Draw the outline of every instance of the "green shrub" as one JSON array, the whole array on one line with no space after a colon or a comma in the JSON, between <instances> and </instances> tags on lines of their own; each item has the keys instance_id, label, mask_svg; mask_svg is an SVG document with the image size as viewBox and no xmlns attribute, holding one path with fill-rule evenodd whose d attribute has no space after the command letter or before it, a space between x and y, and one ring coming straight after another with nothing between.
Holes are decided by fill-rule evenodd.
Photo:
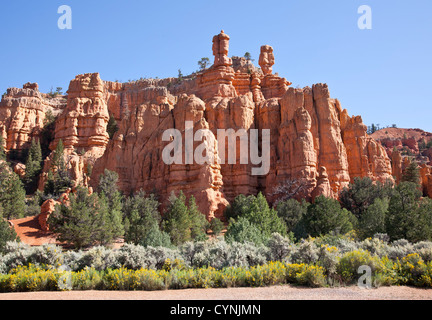
<instances>
[{"instance_id":1,"label":"green shrub","mask_svg":"<svg viewBox=\"0 0 432 320\"><path fill-rule=\"evenodd\" d=\"M353 283L357 280L359 267L364 266L369 266L372 271L372 275L376 270L380 271L382 268L379 258L372 256L369 252L362 250L358 250L346 253L340 258L339 263L337 267L337 272L342 278L345 283Z\"/></svg>"},{"instance_id":2,"label":"green shrub","mask_svg":"<svg viewBox=\"0 0 432 320\"><path fill-rule=\"evenodd\" d=\"M286 267L286 278L288 283L296 284L301 285L306 285L314 287L322 287L326 285L326 277L324 273L324 268L319 266L302 264L287 264Z\"/></svg>"},{"instance_id":3,"label":"green shrub","mask_svg":"<svg viewBox=\"0 0 432 320\"><path fill-rule=\"evenodd\" d=\"M63 279L68 280L70 277L71 285L74 290L93 290L102 288L102 278L101 273L94 268L89 268L87 267L77 272L66 272ZM68 284L66 283L64 287L67 289Z\"/></svg>"},{"instance_id":4,"label":"green shrub","mask_svg":"<svg viewBox=\"0 0 432 320\"><path fill-rule=\"evenodd\" d=\"M432 262L425 263L418 253L414 253L408 255L401 260L400 264L401 274L404 282L408 283L406 284L422 287L432 287Z\"/></svg>"},{"instance_id":5,"label":"green shrub","mask_svg":"<svg viewBox=\"0 0 432 320\"><path fill-rule=\"evenodd\" d=\"M255 244L261 244L265 242L266 238L259 228L259 227L252 223L244 217L240 217L237 221L231 219L225 234L225 239L228 243L237 242L245 243L246 242L251 242Z\"/></svg>"},{"instance_id":6,"label":"green shrub","mask_svg":"<svg viewBox=\"0 0 432 320\"><path fill-rule=\"evenodd\" d=\"M217 218L213 218L210 223L210 225L209 227L215 236L219 236L222 231L224 228L224 224L221 220Z\"/></svg>"},{"instance_id":7,"label":"green shrub","mask_svg":"<svg viewBox=\"0 0 432 320\"><path fill-rule=\"evenodd\" d=\"M315 202L308 207L307 213L304 218L304 222L306 230L309 235L314 237L327 234L332 232L344 234L352 230L355 223L355 217L347 210L341 208L340 204L337 200L324 197L325 196L320 196L315 199Z\"/></svg>"}]
</instances>

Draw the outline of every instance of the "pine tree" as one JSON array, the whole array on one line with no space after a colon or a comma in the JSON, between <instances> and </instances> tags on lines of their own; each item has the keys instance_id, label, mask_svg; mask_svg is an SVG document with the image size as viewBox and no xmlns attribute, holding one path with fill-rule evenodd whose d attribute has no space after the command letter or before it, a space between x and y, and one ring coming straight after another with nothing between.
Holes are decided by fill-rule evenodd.
<instances>
[{"instance_id":1,"label":"pine tree","mask_svg":"<svg viewBox=\"0 0 432 320\"><path fill-rule=\"evenodd\" d=\"M58 196L65 192L68 188L72 187L72 182L69 175L64 158L64 147L61 139L60 139L53 154L52 159L51 166L50 170L48 174L48 179L44 188L45 194L51 194L55 196Z\"/></svg>"},{"instance_id":2,"label":"pine tree","mask_svg":"<svg viewBox=\"0 0 432 320\"><path fill-rule=\"evenodd\" d=\"M138 193L128 198L124 204L125 224L125 241L129 243L140 244L144 244L152 229L157 227L159 230L159 225L162 218L158 210L159 204L154 195L147 196L142 190Z\"/></svg>"},{"instance_id":3,"label":"pine tree","mask_svg":"<svg viewBox=\"0 0 432 320\"><path fill-rule=\"evenodd\" d=\"M51 166L52 168L56 168L57 169L61 167L65 166L64 159L64 146L61 138L57 144L57 145L53 155Z\"/></svg>"},{"instance_id":4,"label":"pine tree","mask_svg":"<svg viewBox=\"0 0 432 320\"><path fill-rule=\"evenodd\" d=\"M31 147L30 148L25 165L26 165L26 171L24 180L26 187L27 192L31 193L35 191L37 180L41 172L43 159L42 158L42 152L40 142L36 142L35 139L32 139Z\"/></svg>"},{"instance_id":5,"label":"pine tree","mask_svg":"<svg viewBox=\"0 0 432 320\"><path fill-rule=\"evenodd\" d=\"M287 229L285 224L283 220L278 216L276 211L270 208L268 203L264 195L260 192L256 198L252 202L244 217L261 230L261 231L265 236L270 237L272 233L278 233L282 235L286 235Z\"/></svg>"},{"instance_id":6,"label":"pine tree","mask_svg":"<svg viewBox=\"0 0 432 320\"><path fill-rule=\"evenodd\" d=\"M3 219L1 214L2 210L1 204L0 206L0 253L2 253L5 246L7 242L12 241L19 241L19 238L16 233L14 228L11 228L8 222L4 219Z\"/></svg>"},{"instance_id":7,"label":"pine tree","mask_svg":"<svg viewBox=\"0 0 432 320\"><path fill-rule=\"evenodd\" d=\"M69 203L57 206L55 212L51 214L48 220L51 229L57 236L58 241L71 244L77 249L79 249L93 245L99 242L107 242L112 235L109 225L110 221L108 217L106 203L100 200L97 193L89 194L88 190L84 188L78 188L76 193L71 194Z\"/></svg>"},{"instance_id":8,"label":"pine tree","mask_svg":"<svg viewBox=\"0 0 432 320\"><path fill-rule=\"evenodd\" d=\"M417 162L413 160L414 161L411 161L409 165L404 171L402 177L402 181L405 182L411 182L417 184L421 183L420 182L420 173L419 168Z\"/></svg>"},{"instance_id":9,"label":"pine tree","mask_svg":"<svg viewBox=\"0 0 432 320\"><path fill-rule=\"evenodd\" d=\"M206 70L210 63L210 61L208 57L204 57L199 61L198 60L198 64L200 69L200 71Z\"/></svg>"},{"instance_id":10,"label":"pine tree","mask_svg":"<svg viewBox=\"0 0 432 320\"><path fill-rule=\"evenodd\" d=\"M361 238L365 239L373 236L378 233L386 233L385 224L386 216L388 209L389 204L389 200L385 198L384 199L376 198L373 204L368 207L361 217L358 228L358 232Z\"/></svg>"},{"instance_id":11,"label":"pine tree","mask_svg":"<svg viewBox=\"0 0 432 320\"><path fill-rule=\"evenodd\" d=\"M342 209L339 202L335 199L327 198L324 196L320 196L315 199L315 202L308 207L307 213L304 218L304 222L307 233L311 236L314 237L334 232L341 234L345 234L353 229L353 224L356 223L354 215L346 209Z\"/></svg>"},{"instance_id":12,"label":"pine tree","mask_svg":"<svg viewBox=\"0 0 432 320\"><path fill-rule=\"evenodd\" d=\"M2 135L0 135L0 161L6 161L6 155L4 147L4 140Z\"/></svg>"},{"instance_id":13,"label":"pine tree","mask_svg":"<svg viewBox=\"0 0 432 320\"><path fill-rule=\"evenodd\" d=\"M213 218L210 223L210 228L214 236L219 236L224 228L224 224L221 220L217 218Z\"/></svg>"},{"instance_id":14,"label":"pine tree","mask_svg":"<svg viewBox=\"0 0 432 320\"><path fill-rule=\"evenodd\" d=\"M419 205L422 194L418 187L418 185L412 182L402 182L395 187L394 192L390 200L387 214L386 215L386 232L390 237L392 241L403 239L411 240L407 238L409 233L413 228L414 221L413 219L416 215L416 213L419 209Z\"/></svg>"},{"instance_id":15,"label":"pine tree","mask_svg":"<svg viewBox=\"0 0 432 320\"><path fill-rule=\"evenodd\" d=\"M18 175L14 172L4 163L0 165L0 203L3 209L3 217L9 220L14 219L20 218L24 217L26 210L25 196L26 196L24 188L22 183Z\"/></svg>"},{"instance_id":16,"label":"pine tree","mask_svg":"<svg viewBox=\"0 0 432 320\"><path fill-rule=\"evenodd\" d=\"M100 231L96 237L96 239L100 245L106 245L110 244L113 240L123 235L124 234L124 230L122 222L122 212L118 208L114 208L110 207L109 201L103 192L99 197L98 202L98 213L96 217L95 217L98 221L97 225L101 226L100 227Z\"/></svg>"},{"instance_id":17,"label":"pine tree","mask_svg":"<svg viewBox=\"0 0 432 320\"><path fill-rule=\"evenodd\" d=\"M119 128L117 124L116 120L113 115L114 114L110 114L109 123L108 121L107 128L107 132L109 136L110 140L111 139L113 138L115 133L119 130Z\"/></svg>"},{"instance_id":18,"label":"pine tree","mask_svg":"<svg viewBox=\"0 0 432 320\"><path fill-rule=\"evenodd\" d=\"M112 198L116 196L116 195L119 191L118 190L117 184L119 176L116 172L105 169L104 174L99 177L98 191L99 193L103 192L108 198L111 201Z\"/></svg>"},{"instance_id":19,"label":"pine tree","mask_svg":"<svg viewBox=\"0 0 432 320\"><path fill-rule=\"evenodd\" d=\"M45 158L52 152L49 148L50 143L54 140L55 125L55 121L56 119L51 110L50 109L45 113L45 118L43 123L44 125L42 131L40 135L41 139L41 146L43 158Z\"/></svg>"},{"instance_id":20,"label":"pine tree","mask_svg":"<svg viewBox=\"0 0 432 320\"><path fill-rule=\"evenodd\" d=\"M200 212L198 207L194 196L190 196L188 204L188 213L190 222L191 236L195 241L203 241L207 240L206 232L209 227L209 223L204 215Z\"/></svg>"},{"instance_id":21,"label":"pine tree","mask_svg":"<svg viewBox=\"0 0 432 320\"><path fill-rule=\"evenodd\" d=\"M169 199L169 203L167 211L165 212L163 224L163 230L169 234L172 242L175 245L179 245L190 240L191 240L191 234L190 221L188 209L187 205L185 204L186 198L182 191L177 198L173 193Z\"/></svg>"},{"instance_id":22,"label":"pine tree","mask_svg":"<svg viewBox=\"0 0 432 320\"><path fill-rule=\"evenodd\" d=\"M248 52L247 51L244 55L244 59L245 57L247 61L254 61L252 58L251 54Z\"/></svg>"}]
</instances>

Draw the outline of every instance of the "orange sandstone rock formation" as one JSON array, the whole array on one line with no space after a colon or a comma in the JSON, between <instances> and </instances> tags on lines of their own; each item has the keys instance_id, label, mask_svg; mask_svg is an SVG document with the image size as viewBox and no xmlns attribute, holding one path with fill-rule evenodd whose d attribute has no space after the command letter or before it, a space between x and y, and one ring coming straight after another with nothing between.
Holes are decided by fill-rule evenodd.
<instances>
[{"instance_id":1,"label":"orange sandstone rock formation","mask_svg":"<svg viewBox=\"0 0 432 320\"><path fill-rule=\"evenodd\" d=\"M12 150L20 152L29 147L32 138L39 139L43 128L46 115L49 109L55 115L59 113L64 109L66 100L61 96L53 98L47 94L40 93L36 83L28 83L23 86L23 89L15 88L9 88L0 102L0 133L6 142L5 149L8 151Z\"/></svg>"},{"instance_id":2,"label":"orange sandstone rock formation","mask_svg":"<svg viewBox=\"0 0 432 320\"><path fill-rule=\"evenodd\" d=\"M156 193L164 204L172 192L177 193L181 190L188 196L195 196L199 208L208 218L221 217L224 209L237 195L264 193L272 203L280 196L274 190L288 190L294 197L311 199L322 194L333 198L357 176L366 176L382 181L393 178L389 157L382 146L368 136L360 117L350 117L337 100L331 98L327 84L318 84L301 89L294 89L286 79L273 74L274 54L270 46L262 46L259 62L262 71L240 58L228 58L229 36L222 32L213 38L214 65L208 69L183 79L147 79L125 84L101 81L99 74L78 75L70 84L66 105L56 121L55 138L51 146L52 151L61 138L65 146L67 162L77 184L96 186L100 175L107 169L115 171L119 174L119 188L127 194L141 189L149 193ZM268 174L254 176L251 171L258 166L250 161L244 163L240 160L252 150L245 150L239 138L232 147L227 141L223 150L216 149L216 162L201 164L187 161L184 148L181 163L166 164L162 159L164 149L170 142L163 139L164 131L175 128L181 134L182 142L192 132L207 128L221 142L218 129L231 129L236 133L244 131L250 141L252 130L259 130L259 141L264 130L270 129L270 146L259 145L259 153L269 148L269 154L260 154L270 159ZM116 119L119 129L110 141L106 130L110 114ZM235 150L235 164L227 161L228 154ZM13 136L8 136L10 147L18 143ZM193 151L204 142L193 141ZM49 158L44 169L45 174L49 167ZM5 114L2 120L11 121ZM193 124L186 128L186 120ZM93 167L91 177L87 169ZM205 140L207 145L215 142ZM21 137L28 142L28 136ZM42 176L40 188L44 180Z\"/></svg>"},{"instance_id":3,"label":"orange sandstone rock formation","mask_svg":"<svg viewBox=\"0 0 432 320\"><path fill-rule=\"evenodd\" d=\"M406 168L414 161L419 165L419 169L423 194L426 196L432 197L432 180L431 176L432 170L432 149L430 146L432 139L432 133L426 132L420 129L406 129L393 127L391 128L385 128L374 133L371 136L379 142L385 149L391 160L392 170L392 174L395 178L396 183L401 182L403 174Z\"/></svg>"}]
</instances>

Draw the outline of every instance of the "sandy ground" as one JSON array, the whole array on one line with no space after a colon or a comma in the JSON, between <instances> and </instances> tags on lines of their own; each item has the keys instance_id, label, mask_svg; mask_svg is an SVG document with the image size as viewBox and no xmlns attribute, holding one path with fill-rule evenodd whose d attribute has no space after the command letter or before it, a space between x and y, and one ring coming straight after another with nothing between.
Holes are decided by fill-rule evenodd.
<instances>
[{"instance_id":1,"label":"sandy ground","mask_svg":"<svg viewBox=\"0 0 432 320\"><path fill-rule=\"evenodd\" d=\"M377 289L368 290L357 287L327 288L312 289L310 288L301 288L289 286L274 286L276 287L256 288L205 289L172 290L151 292L137 291L132 292L104 291L81 291L59 292L15 293L8 293L0 294L0 300L432 300L432 289L423 289L407 287L384 287Z\"/></svg>"}]
</instances>

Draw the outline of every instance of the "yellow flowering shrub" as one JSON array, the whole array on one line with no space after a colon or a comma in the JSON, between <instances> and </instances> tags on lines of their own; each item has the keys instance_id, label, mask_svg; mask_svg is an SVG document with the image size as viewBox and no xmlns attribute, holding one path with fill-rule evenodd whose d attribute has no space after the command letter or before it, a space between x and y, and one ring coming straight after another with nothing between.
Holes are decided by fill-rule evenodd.
<instances>
[{"instance_id":1,"label":"yellow flowering shrub","mask_svg":"<svg viewBox=\"0 0 432 320\"><path fill-rule=\"evenodd\" d=\"M400 265L401 265L400 270L405 282L412 285L423 287L432 287L432 262L425 263L418 253L414 253L408 255L402 259Z\"/></svg>"},{"instance_id":2,"label":"yellow flowering shrub","mask_svg":"<svg viewBox=\"0 0 432 320\"><path fill-rule=\"evenodd\" d=\"M62 279L67 280L69 276L72 283L71 284L74 290L91 290L98 289L101 284L101 276L99 272L94 268L86 268L80 271L71 273L66 273ZM63 285L66 287L68 285L67 283Z\"/></svg>"},{"instance_id":3,"label":"yellow flowering shrub","mask_svg":"<svg viewBox=\"0 0 432 320\"><path fill-rule=\"evenodd\" d=\"M0 279L0 291L5 292L12 292L16 291L20 292L33 291L46 291L57 290L57 282L59 275L53 270L48 270L37 267L31 264L27 266L20 266L11 270L9 274L3 275Z\"/></svg>"},{"instance_id":4,"label":"yellow flowering shrub","mask_svg":"<svg viewBox=\"0 0 432 320\"><path fill-rule=\"evenodd\" d=\"M359 267L364 266L369 266L373 273L381 271L383 268L382 264L379 258L371 255L368 251L360 250L357 250L345 253L339 260L337 268L337 273L341 276L343 281L347 283L353 283L359 276L358 271Z\"/></svg>"},{"instance_id":5,"label":"yellow flowering shrub","mask_svg":"<svg viewBox=\"0 0 432 320\"><path fill-rule=\"evenodd\" d=\"M187 268L174 261L166 261L165 268L161 270L145 269L134 270L123 268L100 271L93 268L86 268L80 271L64 271L39 267L32 265L14 268L7 274L0 274L0 292L40 291L55 290L152 290L198 288L255 287L289 284L294 284L313 287L319 287L326 286L329 280L326 275L326 270L322 265L304 264L290 264L278 261L251 267L227 267L219 270L211 267L199 268ZM347 253L342 256L338 265L338 272L344 279L348 283L354 279L358 266L369 265L374 270L373 277L375 286L405 284L426 287L432 287L432 262L425 263L418 254L410 254L400 260L395 261L385 256L380 259L361 250Z\"/></svg>"}]
</instances>

